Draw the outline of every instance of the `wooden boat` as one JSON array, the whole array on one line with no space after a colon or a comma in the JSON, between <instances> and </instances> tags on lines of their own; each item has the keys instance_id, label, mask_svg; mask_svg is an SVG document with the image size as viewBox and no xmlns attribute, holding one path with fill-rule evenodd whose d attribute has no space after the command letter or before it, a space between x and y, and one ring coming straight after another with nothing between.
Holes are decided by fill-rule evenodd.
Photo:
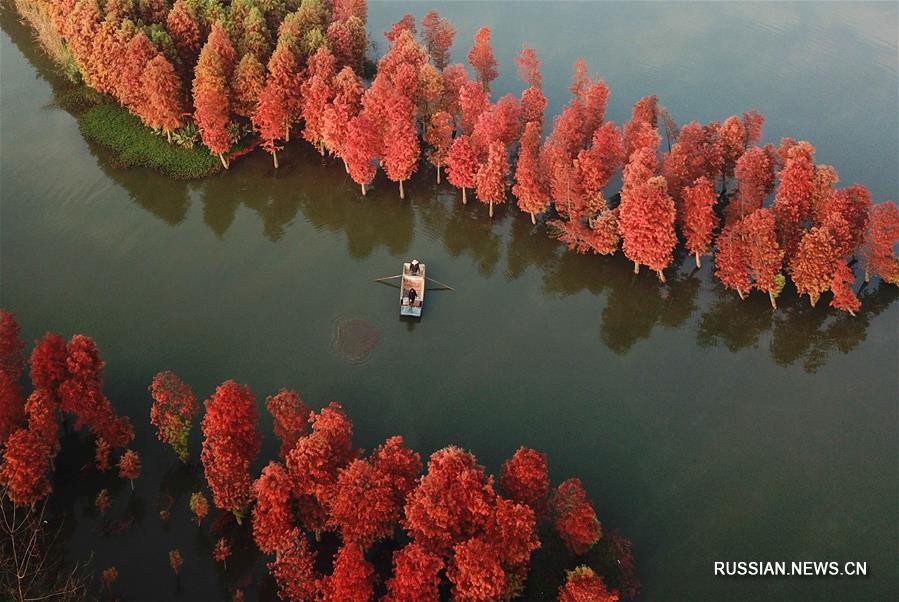
<instances>
[{"instance_id":1,"label":"wooden boat","mask_svg":"<svg viewBox=\"0 0 899 602\"><path fill-rule=\"evenodd\" d=\"M401 276L400 299L401 302L400 311L401 316L421 317L422 312L422 306L425 293L426 267L424 263L419 263L417 273L413 272L412 262L407 262L403 264L403 271ZM410 297L410 291L415 291L415 295Z\"/></svg>"}]
</instances>

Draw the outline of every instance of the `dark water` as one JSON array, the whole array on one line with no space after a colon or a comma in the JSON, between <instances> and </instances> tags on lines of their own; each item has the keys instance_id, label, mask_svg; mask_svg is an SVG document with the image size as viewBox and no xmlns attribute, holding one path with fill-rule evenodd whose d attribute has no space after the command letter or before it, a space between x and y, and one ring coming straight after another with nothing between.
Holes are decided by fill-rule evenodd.
<instances>
[{"instance_id":1,"label":"dark water","mask_svg":"<svg viewBox=\"0 0 899 602\"><path fill-rule=\"evenodd\" d=\"M107 394L135 423L145 470L131 499L126 485L88 470L77 439L66 441L56 487L72 513L67 532L72 560L94 552L96 568L118 567L118 589L129 599L214 599L263 570L242 539L226 574L212 565L209 524L199 531L188 522L187 499L200 474L182 468L147 425L149 380L159 369L174 369L204 398L227 377L250 384L260 400L283 386L297 388L313 408L339 399L355 423L357 445L368 449L397 432L424 455L453 441L471 449L492 472L522 443L549 453L552 482L581 477L606 528L618 528L633 539L644 600L885 600L897 594L897 288L866 289L858 318L808 306L789 291L774 315L761 297L741 302L686 260L664 289L648 273L634 278L625 259L571 255L510 208L488 223L485 208L460 205L451 189L433 186L429 169L410 183L405 203L382 178L364 201L342 171L298 145L288 149L276 174L262 152L236 162L228 174L196 183L175 183L143 170L115 171L80 137L74 117L55 106L48 67L24 31L4 10L2 44L0 303L16 311L29 342L49 330L93 335L104 354ZM459 31L458 59L479 25L491 26L502 73L494 92L519 91L511 61L524 41L540 52L553 112L563 104L572 61L582 54L612 87L608 117L621 123L638 97L655 92L678 120L711 120L755 107L767 116L766 141L785 135L812 140L820 162L835 164L845 183L864 182L878 200L897 196L896 4L658 4L440 3ZM868 562L868 578L715 578L714 560L856 560ZM399 320L396 289L370 281L398 271L400 261L414 255L428 263L430 273L458 291L429 293L421 323ZM537 559L527 599L548 599L572 560L552 548ZM420 17L430 5L372 2L369 29L374 39L406 10ZM92 507L99 488L112 487L117 502L104 528ZM184 575L176 591L166 553L177 546L185 556ZM156 515L167 494L176 499L171 522L163 527ZM113 523L129 515L136 520L121 534ZM266 437L264 456L275 453L273 437ZM257 581L247 592L271 595Z\"/></svg>"}]
</instances>

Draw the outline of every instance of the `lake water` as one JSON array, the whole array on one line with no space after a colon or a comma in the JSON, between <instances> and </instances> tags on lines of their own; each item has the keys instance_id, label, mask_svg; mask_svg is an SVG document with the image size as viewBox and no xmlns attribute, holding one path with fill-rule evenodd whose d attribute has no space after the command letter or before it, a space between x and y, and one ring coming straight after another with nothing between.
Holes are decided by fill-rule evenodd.
<instances>
[{"instance_id":1,"label":"lake water","mask_svg":"<svg viewBox=\"0 0 899 602\"><path fill-rule=\"evenodd\" d=\"M193 183L174 182L144 170L116 171L80 136L75 118L55 105L47 63L6 9L2 17L0 304L17 311L26 341L50 331L93 335L105 358L107 395L135 424L145 470L130 500L127 485L83 469L85 449L67 440L55 486L72 514L66 532L71 559L93 554L96 568L118 567L120 589L128 599L212 599L262 573L262 560L239 548L225 575L209 556L214 537L188 523L187 496L198 487L199 469L182 469L148 426L148 384L156 371L173 368L204 398L225 378L250 384L260 401L283 386L298 389L312 408L339 399L355 424L357 445L368 449L396 432L424 455L453 442L472 450L491 472L521 444L548 452L552 483L580 476L606 529L617 528L633 540L643 600L886 600L897 595L897 288L866 289L861 314L854 318L800 301L789 291L773 315L764 296L742 301L713 282L708 264L694 274L690 257L662 288L651 273L634 277L625 259L572 255L514 209L502 207L491 224L482 206L461 206L453 189L435 186L427 168L408 185L406 202L381 175L364 200L340 168L298 144L285 151L277 174L262 151L235 162L229 173ZM719 120L755 107L767 117L765 142L788 136L813 142L819 162L836 165L843 184L865 183L879 202L897 194L897 9L895 4L768 3L760 4L456 3L438 7L458 28L455 59L462 60L477 27L490 26L501 73L494 94L520 91L512 60L524 42L538 49L552 114L565 104L571 65L580 55L612 88L607 117L621 124L637 97L656 93L678 122ZM866 560L867 578L714 578L715 560ZM458 290L428 293L424 316L418 323L399 320L396 289L371 282L413 255L427 262L429 274ZM553 547L538 556L525 599L549 599L571 560ZM369 35L385 48L380 33L407 11L421 17L434 3L370 3ZM112 517L135 516L131 529L117 535L102 529L92 505L98 489L109 486L117 497ZM178 546L186 559L179 590L171 576L166 552ZM162 491L177 498L171 522L163 527L157 517ZM268 434L262 455L273 456L276 445Z\"/></svg>"}]
</instances>

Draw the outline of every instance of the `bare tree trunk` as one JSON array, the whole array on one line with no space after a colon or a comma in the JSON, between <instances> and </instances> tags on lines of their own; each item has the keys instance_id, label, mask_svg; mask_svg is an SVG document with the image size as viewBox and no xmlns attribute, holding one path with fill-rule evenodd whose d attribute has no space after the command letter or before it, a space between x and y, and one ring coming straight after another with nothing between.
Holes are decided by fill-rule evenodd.
<instances>
[{"instance_id":1,"label":"bare tree trunk","mask_svg":"<svg viewBox=\"0 0 899 602\"><path fill-rule=\"evenodd\" d=\"M739 289L737 289L738 294L741 300L745 300L745 297L743 292Z\"/></svg>"},{"instance_id":2,"label":"bare tree trunk","mask_svg":"<svg viewBox=\"0 0 899 602\"><path fill-rule=\"evenodd\" d=\"M225 158L223 153L219 153L219 155L218 155L223 166L226 170L228 169L229 165L228 161Z\"/></svg>"},{"instance_id":3,"label":"bare tree trunk","mask_svg":"<svg viewBox=\"0 0 899 602\"><path fill-rule=\"evenodd\" d=\"M464 186L462 189L462 201L463 205L467 204L466 188Z\"/></svg>"},{"instance_id":4,"label":"bare tree trunk","mask_svg":"<svg viewBox=\"0 0 899 602\"><path fill-rule=\"evenodd\" d=\"M696 268L699 269L701 268L700 255L698 252L695 255L695 260Z\"/></svg>"},{"instance_id":5,"label":"bare tree trunk","mask_svg":"<svg viewBox=\"0 0 899 602\"><path fill-rule=\"evenodd\" d=\"M273 150L272 153L274 168L277 169L279 168L279 165L276 151Z\"/></svg>"},{"instance_id":6,"label":"bare tree trunk","mask_svg":"<svg viewBox=\"0 0 899 602\"><path fill-rule=\"evenodd\" d=\"M349 173L348 165L345 158L342 158L344 167L347 174L348 173Z\"/></svg>"},{"instance_id":7,"label":"bare tree trunk","mask_svg":"<svg viewBox=\"0 0 899 602\"><path fill-rule=\"evenodd\" d=\"M635 261L634 264L634 274L639 274L640 266L640 264L639 263Z\"/></svg>"},{"instance_id":8,"label":"bare tree trunk","mask_svg":"<svg viewBox=\"0 0 899 602\"><path fill-rule=\"evenodd\" d=\"M405 199L404 191L403 180L399 180L399 195L401 200Z\"/></svg>"},{"instance_id":9,"label":"bare tree trunk","mask_svg":"<svg viewBox=\"0 0 899 602\"><path fill-rule=\"evenodd\" d=\"M493 214L493 201L490 201L489 206L489 218L491 218L492 220Z\"/></svg>"},{"instance_id":10,"label":"bare tree trunk","mask_svg":"<svg viewBox=\"0 0 899 602\"><path fill-rule=\"evenodd\" d=\"M289 142L290 140L290 126L288 123L285 127L285 142Z\"/></svg>"},{"instance_id":11,"label":"bare tree trunk","mask_svg":"<svg viewBox=\"0 0 899 602\"><path fill-rule=\"evenodd\" d=\"M365 183L362 183L361 186L362 195L365 196L366 194L366 187Z\"/></svg>"},{"instance_id":12,"label":"bare tree trunk","mask_svg":"<svg viewBox=\"0 0 899 602\"><path fill-rule=\"evenodd\" d=\"M530 213L530 214L532 225L536 225L536 214L533 212Z\"/></svg>"},{"instance_id":13,"label":"bare tree trunk","mask_svg":"<svg viewBox=\"0 0 899 602\"><path fill-rule=\"evenodd\" d=\"M664 284L666 283L666 280L662 270L656 270L657 275L661 283Z\"/></svg>"},{"instance_id":14,"label":"bare tree trunk","mask_svg":"<svg viewBox=\"0 0 899 602\"><path fill-rule=\"evenodd\" d=\"M772 291L769 291L769 296L772 308L777 310L776 299Z\"/></svg>"},{"instance_id":15,"label":"bare tree trunk","mask_svg":"<svg viewBox=\"0 0 899 602\"><path fill-rule=\"evenodd\" d=\"M439 184L441 183L441 168L439 162L436 167L436 183Z\"/></svg>"},{"instance_id":16,"label":"bare tree trunk","mask_svg":"<svg viewBox=\"0 0 899 602\"><path fill-rule=\"evenodd\" d=\"M168 143L171 144L172 141L171 136L171 131L167 129L165 130L166 134Z\"/></svg>"}]
</instances>

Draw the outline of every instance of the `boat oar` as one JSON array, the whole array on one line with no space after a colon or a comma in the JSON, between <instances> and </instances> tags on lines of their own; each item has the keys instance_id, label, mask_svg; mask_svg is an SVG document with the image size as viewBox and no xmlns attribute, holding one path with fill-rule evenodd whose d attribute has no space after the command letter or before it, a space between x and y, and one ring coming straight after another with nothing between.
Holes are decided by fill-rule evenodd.
<instances>
[{"instance_id":1,"label":"boat oar","mask_svg":"<svg viewBox=\"0 0 899 602\"><path fill-rule=\"evenodd\" d=\"M396 275L394 276L378 278L374 279L375 282L385 281L386 280L390 280L403 277L401 276L403 275Z\"/></svg>"},{"instance_id":2,"label":"boat oar","mask_svg":"<svg viewBox=\"0 0 899 602\"><path fill-rule=\"evenodd\" d=\"M426 277L426 279L437 284L442 286L450 290L455 291L455 289L446 284L434 279L430 278L431 277Z\"/></svg>"}]
</instances>

